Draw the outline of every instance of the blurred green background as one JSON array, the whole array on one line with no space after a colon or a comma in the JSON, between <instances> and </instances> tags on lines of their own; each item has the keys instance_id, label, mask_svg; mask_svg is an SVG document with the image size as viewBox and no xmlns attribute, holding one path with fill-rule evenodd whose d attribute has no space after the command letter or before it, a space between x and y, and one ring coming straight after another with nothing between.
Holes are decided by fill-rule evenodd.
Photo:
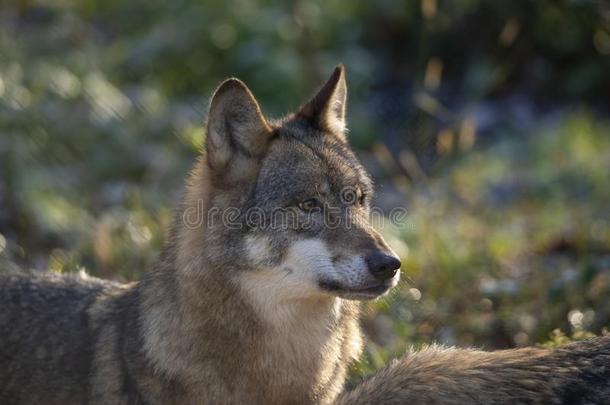
<instances>
[{"instance_id":1,"label":"blurred green background","mask_svg":"<svg viewBox=\"0 0 610 405\"><path fill-rule=\"evenodd\" d=\"M599 0L541 0L537 1L443 0L357 2L348 0L303 1L87 0L19 0L0 3L0 249L3 258L24 266L66 272L83 267L97 276L126 280L137 279L159 252L184 177L200 148L209 94L225 76L238 76L247 82L270 117L290 112L319 86L339 61L347 64L351 142L377 182L379 208L407 207L408 216L401 223L381 229L404 260L403 281L391 296L367 306L363 324L369 336L365 359L354 371L355 377L370 372L407 347L437 341L448 344L501 348L545 342L555 328L570 336L597 333L610 324L610 3Z\"/></svg>"}]
</instances>

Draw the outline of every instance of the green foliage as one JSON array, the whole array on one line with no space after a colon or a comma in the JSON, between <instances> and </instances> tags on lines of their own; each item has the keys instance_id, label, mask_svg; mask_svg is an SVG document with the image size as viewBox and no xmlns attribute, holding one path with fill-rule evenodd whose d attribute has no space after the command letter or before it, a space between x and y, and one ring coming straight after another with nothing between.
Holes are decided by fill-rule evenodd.
<instances>
[{"instance_id":1,"label":"green foliage","mask_svg":"<svg viewBox=\"0 0 610 405\"><path fill-rule=\"evenodd\" d=\"M596 336L596 335L590 332L579 330L575 331L571 337L568 336L559 329L555 329L549 336L549 340L541 345L547 348L553 348L560 347L566 344L576 341L590 338Z\"/></svg>"}]
</instances>

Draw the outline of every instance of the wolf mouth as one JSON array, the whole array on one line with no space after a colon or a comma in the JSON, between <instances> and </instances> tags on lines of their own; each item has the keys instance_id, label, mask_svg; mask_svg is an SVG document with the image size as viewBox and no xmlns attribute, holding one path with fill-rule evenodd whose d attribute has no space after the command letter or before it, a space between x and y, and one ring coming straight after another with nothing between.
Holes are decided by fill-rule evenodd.
<instances>
[{"instance_id":1,"label":"wolf mouth","mask_svg":"<svg viewBox=\"0 0 610 405\"><path fill-rule=\"evenodd\" d=\"M376 298L388 292L393 286L391 283L382 283L371 285L361 289L347 288L335 281L320 281L319 284L322 289L342 298L354 300L368 300Z\"/></svg>"}]
</instances>

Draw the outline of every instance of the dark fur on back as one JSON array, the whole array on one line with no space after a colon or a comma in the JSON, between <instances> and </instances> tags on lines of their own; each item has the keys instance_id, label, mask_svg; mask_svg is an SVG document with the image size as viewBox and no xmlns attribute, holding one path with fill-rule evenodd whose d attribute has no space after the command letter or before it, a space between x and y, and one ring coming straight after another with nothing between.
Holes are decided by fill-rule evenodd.
<instances>
[{"instance_id":1,"label":"dark fur on back","mask_svg":"<svg viewBox=\"0 0 610 405\"><path fill-rule=\"evenodd\" d=\"M62 276L50 274L34 275L3 274L0 278L0 337L0 403L48 403L57 404L73 402L86 402L91 388L89 376L92 369L95 341L94 329L87 311L96 299L114 288L113 283L90 279L81 279L76 276Z\"/></svg>"}]
</instances>

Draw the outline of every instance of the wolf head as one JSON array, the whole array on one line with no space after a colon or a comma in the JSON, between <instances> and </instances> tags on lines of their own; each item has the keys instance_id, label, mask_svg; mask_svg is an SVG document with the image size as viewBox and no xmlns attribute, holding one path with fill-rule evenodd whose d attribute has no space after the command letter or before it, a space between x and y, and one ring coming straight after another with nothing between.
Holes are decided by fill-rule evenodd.
<instances>
[{"instance_id":1,"label":"wolf head","mask_svg":"<svg viewBox=\"0 0 610 405\"><path fill-rule=\"evenodd\" d=\"M351 299L371 299L383 294L398 283L400 260L369 223L370 206L373 190L371 180L349 147L346 137L346 99L347 91L344 69L340 64L315 96L295 113L273 122L264 117L256 100L245 84L236 79L229 79L220 85L212 98L208 120L203 163L196 170L207 172L197 175L191 182L209 182L205 187L195 187L205 202L206 224L199 237L205 241L202 253L215 270L237 280L246 278L250 285L272 287L269 293L291 299L327 296Z\"/></svg>"}]
</instances>

